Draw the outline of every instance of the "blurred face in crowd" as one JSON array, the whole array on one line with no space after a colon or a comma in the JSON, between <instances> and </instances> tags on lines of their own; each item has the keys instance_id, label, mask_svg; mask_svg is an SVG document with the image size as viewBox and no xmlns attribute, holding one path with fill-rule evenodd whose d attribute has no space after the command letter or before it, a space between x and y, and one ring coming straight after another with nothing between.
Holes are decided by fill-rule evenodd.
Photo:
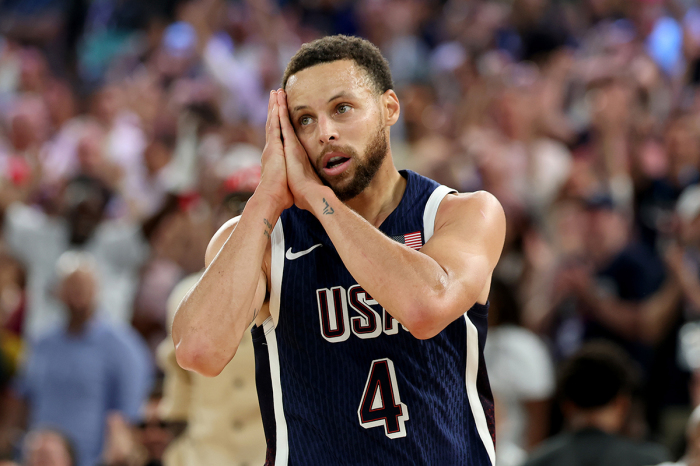
<instances>
[{"instance_id":1,"label":"blurred face in crowd","mask_svg":"<svg viewBox=\"0 0 700 466\"><path fill-rule=\"evenodd\" d=\"M97 227L99 226L103 219L106 200L103 193L100 190L90 186L85 186L79 183L69 184L64 193L64 210L70 229L70 240L72 244L82 244L89 240Z\"/></svg>"},{"instance_id":2,"label":"blurred face in crowd","mask_svg":"<svg viewBox=\"0 0 700 466\"><path fill-rule=\"evenodd\" d=\"M47 431L30 432L26 441L26 453L25 466L72 466L73 464L69 451L63 438L58 433Z\"/></svg>"},{"instance_id":3,"label":"blurred face in crowd","mask_svg":"<svg viewBox=\"0 0 700 466\"><path fill-rule=\"evenodd\" d=\"M119 112L120 108L120 101L124 99L124 97L121 93L119 88L115 86L107 86L99 91L94 97L92 104L92 112L97 119L106 124L110 124Z\"/></svg>"},{"instance_id":4,"label":"blurred face in crowd","mask_svg":"<svg viewBox=\"0 0 700 466\"><path fill-rule=\"evenodd\" d=\"M97 128L89 128L80 140L77 147L77 155L81 171L84 173L92 175L97 174L102 163L103 155L104 133Z\"/></svg>"},{"instance_id":5,"label":"blurred face in crowd","mask_svg":"<svg viewBox=\"0 0 700 466\"><path fill-rule=\"evenodd\" d=\"M145 166L150 176L152 176L156 174L169 163L171 156L171 151L169 147L161 141L157 140L154 140L149 143L144 152L144 160Z\"/></svg>"},{"instance_id":6,"label":"blurred face in crowd","mask_svg":"<svg viewBox=\"0 0 700 466\"><path fill-rule=\"evenodd\" d=\"M21 85L21 89L26 92L41 92L46 81L49 72L47 60L38 49L29 48L24 50L21 55L20 79Z\"/></svg>"},{"instance_id":7,"label":"blurred face in crowd","mask_svg":"<svg viewBox=\"0 0 700 466\"><path fill-rule=\"evenodd\" d=\"M158 416L158 400L149 400L145 407L144 418L143 422L138 426L137 433L137 441L145 448L148 453L149 460L158 460L162 459L165 449L172 440L173 436L171 432Z\"/></svg>"},{"instance_id":8,"label":"blurred face in crowd","mask_svg":"<svg viewBox=\"0 0 700 466\"><path fill-rule=\"evenodd\" d=\"M382 165L388 153L388 127L398 119L398 99L393 91L378 95L368 74L351 60L339 60L313 66L300 71L290 77L286 87L290 117L296 133L318 175L324 183L331 187L339 198L344 201L354 198L368 186Z\"/></svg>"},{"instance_id":9,"label":"blurred face in crowd","mask_svg":"<svg viewBox=\"0 0 700 466\"><path fill-rule=\"evenodd\" d=\"M629 227L628 222L623 214L612 209L604 208L598 208L588 211L588 226L586 238L588 245L588 251L591 255L593 260L599 263L608 260L624 248L627 244Z\"/></svg>"},{"instance_id":10,"label":"blurred face in crowd","mask_svg":"<svg viewBox=\"0 0 700 466\"><path fill-rule=\"evenodd\" d=\"M69 84L61 81L55 80L50 83L43 95L49 115L55 127L59 127L72 117L77 113L75 97Z\"/></svg>"},{"instance_id":11,"label":"blurred face in crowd","mask_svg":"<svg viewBox=\"0 0 700 466\"><path fill-rule=\"evenodd\" d=\"M62 281L60 289L60 296L62 300L69 312L71 321L82 323L86 322L91 317L93 313L96 294L96 281L93 272L86 268L80 268L65 276Z\"/></svg>"},{"instance_id":12,"label":"blurred face in crowd","mask_svg":"<svg viewBox=\"0 0 700 466\"><path fill-rule=\"evenodd\" d=\"M10 141L15 149L19 151L23 151L42 143L45 139L47 134L48 118L46 108L42 100L36 98L31 97L20 99L13 113L10 124Z\"/></svg>"},{"instance_id":13,"label":"blurred face in crowd","mask_svg":"<svg viewBox=\"0 0 700 466\"><path fill-rule=\"evenodd\" d=\"M695 122L691 116L685 116L674 120L667 128L665 140L671 163L678 168L686 167L690 168L699 169L698 164L700 157L700 135L698 131L695 127Z\"/></svg>"}]
</instances>

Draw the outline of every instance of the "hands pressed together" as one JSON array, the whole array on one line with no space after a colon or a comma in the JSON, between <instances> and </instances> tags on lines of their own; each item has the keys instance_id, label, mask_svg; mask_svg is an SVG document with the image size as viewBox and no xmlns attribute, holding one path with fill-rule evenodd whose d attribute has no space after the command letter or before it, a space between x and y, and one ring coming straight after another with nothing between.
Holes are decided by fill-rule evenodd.
<instances>
[{"instance_id":1,"label":"hands pressed together","mask_svg":"<svg viewBox=\"0 0 700 466\"><path fill-rule=\"evenodd\" d=\"M272 200L282 210L286 209L295 204L300 208L309 210L308 197L314 189L323 186L310 162L306 151L297 137L289 117L286 93L280 89L270 93L266 126L266 143L262 155L262 173L259 190L269 196Z\"/></svg>"}]
</instances>

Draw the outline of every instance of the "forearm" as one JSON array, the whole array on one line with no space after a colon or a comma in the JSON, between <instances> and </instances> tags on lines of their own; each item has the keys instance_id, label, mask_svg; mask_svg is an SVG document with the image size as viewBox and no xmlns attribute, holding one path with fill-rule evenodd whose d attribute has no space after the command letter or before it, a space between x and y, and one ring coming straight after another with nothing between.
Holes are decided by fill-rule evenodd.
<instances>
[{"instance_id":1,"label":"forearm","mask_svg":"<svg viewBox=\"0 0 700 466\"><path fill-rule=\"evenodd\" d=\"M625 301L609 297L600 297L596 289L590 289L583 293L580 297L598 322L609 329L630 340L635 340L639 338L641 327L641 312L638 305Z\"/></svg>"},{"instance_id":2,"label":"forearm","mask_svg":"<svg viewBox=\"0 0 700 466\"><path fill-rule=\"evenodd\" d=\"M259 310L252 307L259 285L261 267L269 236L281 212L277 205L262 195L255 194L249 201L238 223L206 270L202 277L182 301L175 316L172 331L178 363L186 369L192 369L207 375L216 375L234 355L243 333Z\"/></svg>"},{"instance_id":3,"label":"forearm","mask_svg":"<svg viewBox=\"0 0 700 466\"><path fill-rule=\"evenodd\" d=\"M678 282L683 295L686 300L690 302L692 306L699 310L700 310L700 281L691 273L682 273L679 277Z\"/></svg>"},{"instance_id":4,"label":"forearm","mask_svg":"<svg viewBox=\"0 0 700 466\"><path fill-rule=\"evenodd\" d=\"M308 201L313 213L320 221L348 270L361 286L395 318L410 330L414 335L419 336L427 321L438 323L443 317L440 313L450 314L449 306L442 305L449 291L447 285L448 275L434 259L398 243L384 234L351 209L338 200L329 188L321 187L308 197Z\"/></svg>"},{"instance_id":5,"label":"forearm","mask_svg":"<svg viewBox=\"0 0 700 466\"><path fill-rule=\"evenodd\" d=\"M644 302L642 306L642 322L641 337L646 343L654 344L660 341L667 335L677 315L678 305L681 295L680 285L671 279L666 281L662 288Z\"/></svg>"}]
</instances>

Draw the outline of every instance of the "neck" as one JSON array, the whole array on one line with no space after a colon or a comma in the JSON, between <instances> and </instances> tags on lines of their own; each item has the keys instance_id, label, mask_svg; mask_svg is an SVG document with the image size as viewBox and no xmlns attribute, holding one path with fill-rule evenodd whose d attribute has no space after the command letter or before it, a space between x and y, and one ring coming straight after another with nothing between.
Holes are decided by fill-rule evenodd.
<instances>
[{"instance_id":1,"label":"neck","mask_svg":"<svg viewBox=\"0 0 700 466\"><path fill-rule=\"evenodd\" d=\"M398 205L402 199L406 186L406 180L398 171L393 164L393 160L390 149L384 161L367 188L356 197L346 202L346 205L352 209L364 218L375 227L379 227L381 224Z\"/></svg>"},{"instance_id":2,"label":"neck","mask_svg":"<svg viewBox=\"0 0 700 466\"><path fill-rule=\"evenodd\" d=\"M68 333L76 335L81 334L84 330L87 324L90 319L90 317L86 318L70 318L67 329Z\"/></svg>"},{"instance_id":3,"label":"neck","mask_svg":"<svg viewBox=\"0 0 700 466\"><path fill-rule=\"evenodd\" d=\"M610 434L616 434L621 430L624 419L619 410L616 406L607 406L598 409L582 410L574 413L570 416L569 423L570 428L574 431L590 428L595 428Z\"/></svg>"}]
</instances>

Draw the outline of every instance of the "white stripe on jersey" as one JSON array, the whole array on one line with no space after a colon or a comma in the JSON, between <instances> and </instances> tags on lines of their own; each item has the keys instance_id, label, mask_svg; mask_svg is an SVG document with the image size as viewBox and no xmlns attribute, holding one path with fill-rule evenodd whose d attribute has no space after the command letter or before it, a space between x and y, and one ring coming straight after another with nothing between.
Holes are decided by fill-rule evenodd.
<instances>
[{"instance_id":1,"label":"white stripe on jersey","mask_svg":"<svg viewBox=\"0 0 700 466\"><path fill-rule=\"evenodd\" d=\"M273 401L276 429L276 449L275 466L287 466L289 454L288 433L284 412L278 348L276 338L275 328L279 319L282 282L284 267L284 249L285 243L281 217L272 232L271 239L271 273L270 308L271 316L264 322L263 327L268 348L273 395Z\"/></svg>"},{"instance_id":2,"label":"white stripe on jersey","mask_svg":"<svg viewBox=\"0 0 700 466\"><path fill-rule=\"evenodd\" d=\"M477 380L479 360L479 348L478 331L465 312L464 316L466 323L467 342L466 388L468 399L478 432L491 461L491 465L495 465L495 447L487 425L486 418L477 387ZM427 201L424 212L423 223L425 240L426 244L434 234L435 221L439 205L447 194L457 192L453 189L442 185L435 189Z\"/></svg>"},{"instance_id":3,"label":"white stripe on jersey","mask_svg":"<svg viewBox=\"0 0 700 466\"><path fill-rule=\"evenodd\" d=\"M475 326L468 317L468 313L464 313L466 324L467 341L466 370L466 388L469 402L476 426L477 430L491 461L491 465L495 466L495 447L487 425L485 413L479 395L477 387L477 379L479 364L479 337L478 332Z\"/></svg>"}]
</instances>

